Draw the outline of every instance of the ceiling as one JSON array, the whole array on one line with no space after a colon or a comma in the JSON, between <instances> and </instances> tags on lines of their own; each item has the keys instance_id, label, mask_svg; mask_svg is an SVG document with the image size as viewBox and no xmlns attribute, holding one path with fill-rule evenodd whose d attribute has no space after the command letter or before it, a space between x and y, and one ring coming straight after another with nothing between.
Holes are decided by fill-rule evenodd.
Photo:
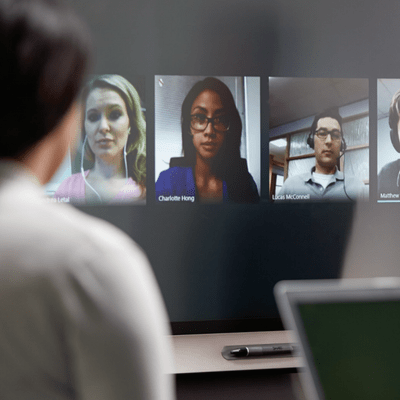
<instances>
[{"instance_id":1,"label":"ceiling","mask_svg":"<svg viewBox=\"0 0 400 400\"><path fill-rule=\"evenodd\" d=\"M269 98L270 116L269 127L272 128L315 115L327 109L334 107L339 107L369 98L368 97L368 79L347 79L325 78L279 78L271 77L269 80Z\"/></svg>"}]
</instances>

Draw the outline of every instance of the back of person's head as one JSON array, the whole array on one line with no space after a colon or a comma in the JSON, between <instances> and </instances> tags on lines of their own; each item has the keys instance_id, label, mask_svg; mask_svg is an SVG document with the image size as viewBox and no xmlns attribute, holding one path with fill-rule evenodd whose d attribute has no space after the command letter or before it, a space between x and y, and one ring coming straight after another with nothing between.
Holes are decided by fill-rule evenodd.
<instances>
[{"instance_id":1,"label":"back of person's head","mask_svg":"<svg viewBox=\"0 0 400 400\"><path fill-rule=\"evenodd\" d=\"M0 150L0 157L18 158L36 143L42 139L57 126L79 93L88 63L90 48L89 34L84 25L74 12L59 0L0 0L0 74L2 93L2 104L0 108L0 118L2 122L2 134Z\"/></svg>"}]
</instances>

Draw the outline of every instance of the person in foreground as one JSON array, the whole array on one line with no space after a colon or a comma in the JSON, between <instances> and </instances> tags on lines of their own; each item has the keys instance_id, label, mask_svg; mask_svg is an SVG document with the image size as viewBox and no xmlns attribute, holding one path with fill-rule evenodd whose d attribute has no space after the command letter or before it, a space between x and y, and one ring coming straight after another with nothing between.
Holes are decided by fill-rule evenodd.
<instances>
[{"instance_id":1,"label":"person in foreground","mask_svg":"<svg viewBox=\"0 0 400 400\"><path fill-rule=\"evenodd\" d=\"M315 116L307 141L308 146L315 150L315 165L309 172L302 174L290 177L286 180L279 193L276 195L275 200L356 200L363 197L363 186L362 182L354 177L348 175L345 177L343 172L339 171L337 166L339 158L343 155L346 150L346 143L343 135L342 122L342 118L336 109L330 109Z\"/></svg>"},{"instance_id":2,"label":"person in foreground","mask_svg":"<svg viewBox=\"0 0 400 400\"><path fill-rule=\"evenodd\" d=\"M174 399L174 385L171 370L171 349L167 336L169 332L166 312L161 295L145 255L127 236L106 222L91 217L68 205L47 202L41 185L50 180L64 158L79 123L79 107L75 102L85 72L89 45L85 28L76 16L57 0L0 0L0 71L4 100L0 112L3 123L0 151L0 399L97 399L168 399Z\"/></svg>"},{"instance_id":3,"label":"person in foreground","mask_svg":"<svg viewBox=\"0 0 400 400\"><path fill-rule=\"evenodd\" d=\"M63 181L55 194L56 199L67 199L74 204L101 203L115 204L124 203L145 203L146 191L146 124L141 108L140 98L135 88L124 77L117 75L101 75L92 79L86 86L82 95L84 121L82 125L83 141L81 163L81 172L73 175ZM84 171L83 166L83 160L84 156L94 164L92 169Z\"/></svg>"},{"instance_id":4,"label":"person in foreground","mask_svg":"<svg viewBox=\"0 0 400 400\"><path fill-rule=\"evenodd\" d=\"M256 184L248 171L246 160L240 157L240 146L242 130L242 123L232 95L228 87L221 81L216 78L209 77L195 84L189 92L183 102L181 115L182 127L182 143L184 158L171 158L169 170L161 172L156 184L156 200L161 201L181 201L259 203L259 196Z\"/></svg>"}]
</instances>

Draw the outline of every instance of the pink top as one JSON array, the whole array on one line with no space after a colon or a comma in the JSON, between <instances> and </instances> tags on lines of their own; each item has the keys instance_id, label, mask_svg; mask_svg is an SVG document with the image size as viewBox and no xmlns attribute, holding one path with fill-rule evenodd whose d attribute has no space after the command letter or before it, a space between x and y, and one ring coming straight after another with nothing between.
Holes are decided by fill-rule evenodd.
<instances>
[{"instance_id":1,"label":"pink top","mask_svg":"<svg viewBox=\"0 0 400 400\"><path fill-rule=\"evenodd\" d=\"M85 197L86 189L86 185L81 173L76 173L65 179L60 185L55 193L54 198L59 200L76 204L87 204ZM108 204L128 203L135 202L142 200L144 202L142 195L142 191L140 187L133 179L129 177L128 180L115 197ZM86 178L90 170L85 170L85 176Z\"/></svg>"}]
</instances>

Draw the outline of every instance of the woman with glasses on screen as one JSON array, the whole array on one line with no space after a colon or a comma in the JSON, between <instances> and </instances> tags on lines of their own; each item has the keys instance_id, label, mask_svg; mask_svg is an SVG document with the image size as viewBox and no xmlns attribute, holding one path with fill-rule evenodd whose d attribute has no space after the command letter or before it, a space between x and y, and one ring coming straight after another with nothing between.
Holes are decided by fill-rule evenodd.
<instances>
[{"instance_id":1,"label":"woman with glasses on screen","mask_svg":"<svg viewBox=\"0 0 400 400\"><path fill-rule=\"evenodd\" d=\"M256 185L247 168L247 161L240 157L240 146L242 127L242 123L232 95L228 87L222 82L215 78L208 78L196 83L189 92L183 102L181 117L183 158L171 158L169 170L161 172L156 184L156 200L161 201L185 201L255 203L259 202L259 196Z\"/></svg>"},{"instance_id":2,"label":"woman with glasses on screen","mask_svg":"<svg viewBox=\"0 0 400 400\"><path fill-rule=\"evenodd\" d=\"M84 106L83 121L83 141L81 163L81 171L64 180L53 197L78 204L144 202L146 195L146 127L139 96L135 88L124 78L118 75L101 75L91 80L84 89L82 98ZM84 158L93 164L92 168L84 170L83 165Z\"/></svg>"}]
</instances>

